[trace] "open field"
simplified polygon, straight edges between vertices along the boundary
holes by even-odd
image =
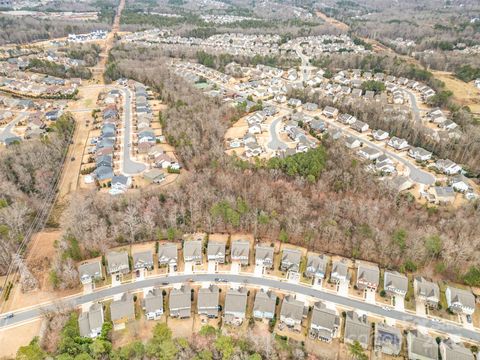
[[[476,88],[473,83],[474,82],[466,83],[454,77],[452,73],[439,71],[431,70],[435,77],[444,82],[446,86],[446,89],[452,91],[454,94],[454,98],[458,103],[462,105],[469,106],[473,113],[480,114],[480,90]]]
[[[18,348],[22,346],[28,345],[34,337],[39,335],[42,325],[43,319],[39,319],[29,323],[15,327],[3,330],[0,330],[0,359],[9,358],[14,357],[16,353]]]

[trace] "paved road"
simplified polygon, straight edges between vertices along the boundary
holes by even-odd
[[[124,175],[134,175],[138,174],[142,172],[146,169],[146,165],[142,163],[139,163],[131,159],[131,149],[132,137],[131,133],[132,127],[132,104],[131,93],[128,88],[124,88],[122,91],[124,95],[125,102],[124,107],[124,131],[123,154],[123,171]]]
[[[385,153],[390,157],[401,163],[408,168],[409,172],[409,178],[413,181],[421,184],[428,185],[432,185],[436,180],[434,176],[430,173],[421,169],[407,159],[400,156],[394,152],[388,150],[383,146],[378,145],[369,140],[355,134],[349,131],[345,131],[345,128],[335,124],[327,120],[328,123],[333,127],[347,133],[352,136],[358,139],[370,147],[377,149]]]
[[[374,315],[395,319],[443,333],[460,337],[478,342],[480,341],[480,333],[453,324],[434,321],[423,317],[394,310],[386,310],[382,307],[351,298],[301,285],[273,279],[244,274],[183,274],[164,277],[157,277],[100,290],[86,295],[80,295],[47,305],[17,312],[12,319],[7,319],[3,316],[0,320],[0,329],[9,326],[32,320],[38,318],[46,311],[69,307],[75,308],[89,302],[103,300],[124,292],[141,291],[144,287],[161,286],[163,282],[171,284],[183,283],[191,279],[196,282],[212,281],[216,278],[221,278],[231,283],[236,283],[269,287],[286,292],[301,294],[337,304],[344,307],[358,309]]]
[[[25,113],[19,113],[16,117],[5,126],[4,127],[0,129],[0,142],[4,142],[7,138],[19,136],[12,132],[13,129],[17,124],[19,122],[24,118],[25,118],[27,114]]]
[[[274,151],[282,149],[287,149],[288,145],[283,141],[279,138],[277,131],[278,124],[282,122],[282,117],[279,117],[273,121],[270,125],[270,141],[267,145],[270,149]]]
[[[412,110],[414,117],[414,121],[417,122],[421,122],[420,112],[418,106],[415,94],[409,90],[403,89],[403,90],[410,98],[410,102],[412,109]]]

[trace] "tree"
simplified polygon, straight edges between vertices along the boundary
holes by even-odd
[[[406,246],[406,242],[407,234],[406,230],[402,228],[395,231],[392,236],[392,241],[393,239],[394,244],[396,244],[402,252],[405,250]]]
[[[425,239],[425,247],[428,253],[431,257],[438,257],[441,251],[443,246],[443,242],[439,235],[431,235]]]
[[[17,352],[16,357],[17,360],[40,360],[45,359],[47,354],[43,351],[38,343],[38,337],[36,337],[28,344],[30,345],[20,347]]]
[[[348,344],[349,352],[354,359],[359,360],[368,360],[368,356],[365,354],[363,349],[361,345],[358,340],[355,340],[353,344]]]
[[[222,354],[222,359],[227,360],[231,359],[232,356],[234,352],[234,345],[232,337],[220,335],[216,340],[214,344],[215,348]]]
[[[112,349],[112,344],[108,341],[97,338],[93,342],[89,347],[90,351],[92,355],[95,359],[101,359],[108,355]]]
[[[376,94],[379,93],[383,91],[385,91],[385,85],[383,82],[379,81],[371,80],[369,80],[362,83],[362,90],[367,91],[374,91]]]

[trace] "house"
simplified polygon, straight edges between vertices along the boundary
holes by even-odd
[[[170,291],[169,298],[169,309],[171,317],[183,319],[184,318],[189,318],[191,314],[191,309],[192,293],[189,285],[183,285],[179,288],[174,288]]]
[[[370,289],[376,291],[379,283],[379,274],[380,272],[378,266],[374,265],[369,265],[361,263],[358,267],[357,275],[357,279],[356,286],[361,290],[366,289]]]
[[[156,320],[161,317],[164,312],[163,296],[161,288],[154,288],[149,291],[146,295],[143,301],[143,306],[147,320]]]
[[[426,161],[431,159],[432,155],[432,153],[420,147],[413,147],[415,148],[410,148],[408,152],[408,155],[418,161]]]
[[[449,286],[445,291],[446,300],[447,300],[448,307],[451,311],[455,313],[460,314],[472,315],[475,309],[475,298],[473,294],[469,291]]]
[[[337,284],[343,282],[349,282],[350,280],[350,276],[348,272],[348,265],[343,261],[334,261],[332,267],[332,269],[330,277],[330,282],[337,283]]]
[[[255,262],[256,266],[262,266],[265,268],[271,268],[273,267],[274,255],[274,251],[273,247],[269,246],[256,245],[255,250]]]
[[[226,244],[222,242],[218,242],[210,241],[208,242],[207,251],[207,257],[208,261],[213,261],[221,264],[225,263],[225,252]]]
[[[372,131],[373,138],[378,141],[383,141],[389,138],[389,133],[385,131],[378,129]]]
[[[375,170],[381,173],[387,174],[391,174],[392,173],[396,170],[393,162],[389,157],[384,154],[383,154],[378,158],[377,159],[375,165]]]
[[[343,113],[338,117],[338,120],[342,123],[346,125],[350,125],[357,121],[357,119],[353,116],[349,114]]]
[[[124,192],[130,187],[131,183],[131,177],[129,177],[122,175],[117,175],[112,177],[111,184],[111,189],[115,189],[115,190],[120,192]]]
[[[107,273],[112,275],[121,273],[124,274],[130,272],[128,253],[124,251],[119,252],[113,251],[106,255],[107,265]]]
[[[399,192],[406,190],[412,187],[413,183],[408,177],[404,176],[394,176],[393,178],[389,179],[386,181],[389,186],[393,189]]]
[[[466,348],[462,343],[457,343],[450,339],[444,339],[439,343],[441,358],[443,360],[474,360],[474,356],[471,350]]]
[[[288,106],[294,107],[295,108],[301,106],[302,103],[301,100],[293,98],[290,98],[288,101]]]
[[[178,252],[177,245],[174,243],[163,243],[165,244],[160,244],[158,248],[158,260],[159,266],[174,266],[176,269],[178,258]]]
[[[168,169],[175,161],[168,155],[164,153],[157,155],[154,160],[155,164],[156,167],[164,169]]]
[[[407,337],[407,343],[408,359],[415,360],[438,360],[438,346],[435,339],[429,336],[421,334],[418,330],[413,330],[408,332]]]
[[[415,297],[421,300],[426,303],[429,307],[434,307],[434,308],[438,307],[439,302],[440,298],[440,293],[438,285],[436,283],[429,281],[422,277],[415,277],[414,282],[414,289]]]
[[[94,171],[95,178],[101,183],[105,183],[111,181],[111,180],[114,176],[113,170],[111,166],[99,166],[101,167],[97,167]]]
[[[312,112],[318,110],[318,105],[314,103],[309,103],[311,102],[307,103],[303,106],[304,110]]]
[[[405,149],[409,146],[407,141],[404,139],[399,138],[394,136],[388,141],[388,145],[393,148],[400,151]]]
[[[345,330],[344,337],[345,343],[352,344],[358,341],[364,349],[368,349],[370,341],[370,333],[371,325],[368,320],[366,315],[360,315],[353,311],[349,311],[346,313],[345,326]]]
[[[116,330],[125,328],[125,322],[135,319],[135,310],[133,298],[133,295],[128,293],[124,293],[120,300],[113,301],[110,306],[111,317],[111,321],[113,322],[115,331]]]
[[[240,262],[241,265],[248,265],[249,263],[249,256],[250,244],[248,240],[236,240],[232,242],[230,256],[231,254],[231,260]]]
[[[345,146],[351,149],[354,149],[360,147],[362,143],[361,142],[358,138],[352,136],[348,136],[345,140]]]
[[[383,153],[379,150],[375,148],[369,147],[363,147],[357,151],[357,153],[361,158],[372,161],[378,159],[382,154]]]
[[[323,109],[322,114],[325,116],[329,118],[335,118],[338,114],[339,113],[338,109],[330,106],[327,106]]]
[[[199,239],[197,240],[188,240],[184,241],[183,248],[184,261],[187,262],[191,262],[197,265],[201,265],[203,261],[203,250],[202,252],[203,241]]]
[[[458,127],[458,124],[449,119],[447,119],[447,120],[439,124],[438,127],[444,130],[450,131],[448,130],[453,130]]]
[[[310,329],[309,334],[311,338],[317,338],[322,341],[330,343],[336,335],[340,325],[340,318],[335,310],[329,309],[321,302],[317,302],[314,306],[312,313]]]
[[[87,284],[92,283],[96,280],[98,280],[102,278],[102,271],[101,262],[99,261],[94,261],[92,262],[86,262],[79,265],[78,270],[79,275],[81,283],[83,284]]]
[[[239,289],[230,289],[228,290],[225,298],[224,321],[229,324],[240,325],[245,318],[246,307],[247,303],[247,288],[241,288]]]
[[[455,193],[452,187],[448,186],[436,186],[434,187],[433,188],[433,194],[435,198],[435,202],[438,203],[444,204],[449,203],[453,203],[455,199]]]
[[[217,318],[219,309],[219,294],[220,294],[218,286],[214,285],[210,285],[209,287],[204,288],[200,288],[198,292],[197,306],[198,314],[207,316],[209,318]]]
[[[302,255],[301,251],[296,249],[291,249],[285,248],[282,252],[281,265],[280,267],[282,271],[288,271],[299,272]]]
[[[295,297],[291,295],[287,295],[283,300],[281,307],[280,316],[280,321],[290,328],[292,328],[295,330],[300,331],[301,327],[301,323],[303,318],[304,312],[304,302],[295,299]]]
[[[305,272],[305,276],[309,278],[314,277],[318,279],[324,279],[326,274],[326,270],[328,262],[328,257],[324,255],[309,254],[307,258],[307,262]]]
[[[270,320],[274,318],[275,314],[275,309],[276,305],[277,297],[273,292],[261,290],[256,292],[253,310],[253,317],[260,319],[266,319]]]
[[[321,132],[325,131],[326,127],[326,125],[324,121],[314,119],[314,120],[311,121],[309,125],[310,129],[316,132]]]
[[[468,181],[468,180],[464,175],[460,174],[452,177],[450,181],[450,186],[455,190],[463,193],[467,192],[470,188]]]
[[[405,297],[408,290],[408,279],[405,275],[395,271],[386,270],[384,273],[384,290],[391,296],[397,296]]]
[[[159,184],[163,181],[164,181],[166,176],[165,175],[164,171],[161,170],[156,168],[154,168],[150,170],[143,173],[143,178],[148,182],[155,184]]]
[[[134,270],[138,270],[142,269],[149,270],[153,270],[154,266],[153,258],[153,254],[151,250],[144,250],[146,251],[136,252],[132,254],[133,260],[133,264]]]
[[[363,122],[359,120],[356,121],[350,125],[351,128],[356,131],[361,133],[365,132],[369,129],[369,125],[364,122]]]
[[[449,175],[453,175],[459,173],[462,169],[461,167],[452,161],[448,159],[444,160],[445,159],[441,159],[436,161],[435,166],[437,169],[445,174]]]
[[[103,307],[101,303],[95,303],[89,307],[88,312],[84,312],[79,315],[78,321],[80,336],[83,337],[95,338],[100,336],[104,321],[104,314]]]
[[[392,356],[398,356],[402,348],[402,344],[403,340],[401,331],[395,327],[384,324],[384,323],[379,322],[375,324],[374,344],[375,350],[380,351],[384,354]]]

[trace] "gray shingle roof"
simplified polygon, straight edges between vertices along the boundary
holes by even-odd
[[[340,321],[339,317],[334,310],[326,308],[322,302],[317,302],[314,307],[312,314],[311,325],[321,327],[332,331],[338,326]]]
[[[239,289],[228,289],[225,300],[225,313],[245,313],[247,301],[247,291],[244,287]]]
[[[297,271],[298,273],[302,254],[300,250],[292,249],[285,249],[282,251],[282,255],[281,264],[282,268],[286,270]]]
[[[272,313],[276,312],[275,311],[276,302],[277,296],[272,291],[266,292],[262,290],[263,291],[257,291],[255,298],[253,310],[256,311]]]
[[[129,269],[129,266],[128,253],[124,251],[120,252],[113,251],[109,253],[108,253],[106,257],[107,263],[107,268],[109,273],[113,273],[115,272],[124,270]]]
[[[406,293],[408,290],[408,279],[405,275],[395,271],[385,271],[384,276],[384,287],[386,290],[390,287],[391,288],[400,290],[402,292]]]
[[[325,275],[328,259],[325,255],[320,255],[310,254],[307,259],[306,273],[309,275],[321,274]]]
[[[167,243],[163,244],[160,244],[158,250],[158,259],[159,263],[169,263],[173,262],[176,263],[178,259],[178,253],[177,244],[173,243]]]
[[[202,240],[190,240],[184,242],[184,256],[185,260],[190,259],[198,259],[198,260],[202,259]]]
[[[102,304],[98,303],[94,303],[90,308],[88,312],[80,314],[78,319],[80,334],[80,336],[85,337],[89,337],[93,329],[98,329],[102,327],[104,320]]]
[[[269,262],[273,262],[274,255],[274,251],[273,247],[267,246],[263,246],[257,245],[255,248],[255,255],[256,261]]]
[[[283,300],[281,308],[280,315],[297,321],[301,321],[303,317],[304,309],[304,303],[300,301],[295,299],[292,295],[287,295]]]
[[[203,288],[199,289],[198,294],[197,306],[199,314],[205,314],[215,316],[218,314],[219,296],[219,289],[216,285],[212,285],[207,288]]]
[[[150,312],[154,312],[160,310],[164,311],[163,310],[163,297],[162,290],[158,288],[153,288],[155,289],[150,290],[146,296],[145,295],[144,303],[145,309],[147,313]]]
[[[440,346],[442,350],[442,360],[474,360],[474,357],[471,351],[464,346],[464,345],[460,343],[456,343],[450,339],[445,339],[447,340],[443,340]]]
[[[410,331],[407,337],[409,358],[416,359],[416,356],[422,356],[422,359],[438,360],[438,346],[434,338],[421,334],[416,330],[412,330],[414,331]]]
[[[132,254],[134,267],[136,269],[142,268],[149,267],[153,266],[153,254],[151,250],[147,250],[145,251],[137,252]]]
[[[231,255],[232,259],[237,259],[242,257],[246,257],[247,261],[248,261],[249,256],[250,244],[248,241],[244,240],[237,240],[232,242],[231,249]]]
[[[180,289],[175,289],[177,288],[172,289],[169,295],[169,305],[170,313],[174,316],[186,317],[190,316],[191,308],[191,291],[190,286],[186,285],[182,285]]]
[[[95,261],[93,262],[86,263],[79,265],[78,269],[80,278],[85,277],[83,276],[88,276],[92,278],[98,278],[102,277],[101,261]]]
[[[402,345],[402,334],[400,329],[381,323],[375,323],[375,347],[381,348],[384,353],[397,355],[400,353]]]
[[[114,301],[110,304],[111,317],[112,321],[119,320],[125,318],[134,318],[135,316],[133,296],[131,294],[125,293],[120,300]]]
[[[359,316],[356,312],[352,311],[348,311],[346,315],[345,329],[345,333],[344,337],[353,343],[353,342],[357,341],[361,344],[364,349],[368,348],[369,341],[370,337],[370,323],[365,315]]]

